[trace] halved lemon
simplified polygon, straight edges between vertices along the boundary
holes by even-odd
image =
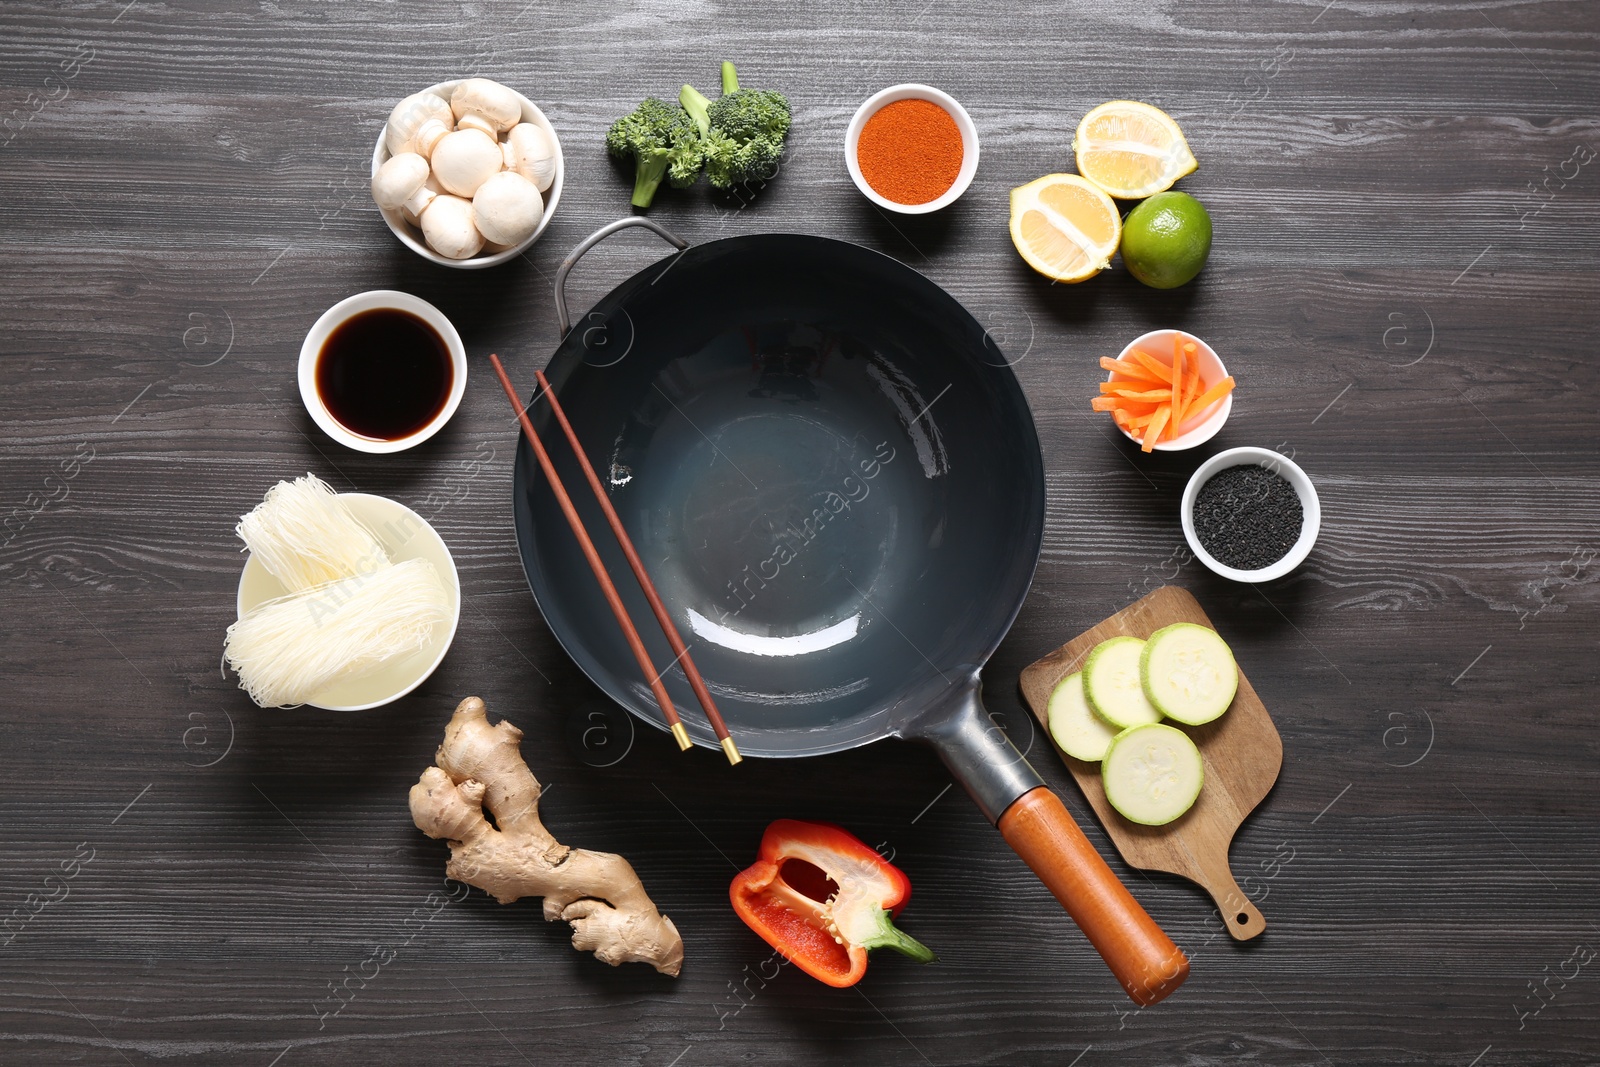
[[[1114,203],[1099,187],[1077,175],[1052,173],[1011,191],[1010,235],[1021,256],[1034,270],[1057,281],[1073,283],[1088,279],[1106,268],[1117,249],[1121,234],[1121,220]]]
[[[1198,165],[1177,123],[1162,110],[1147,104],[1117,99],[1092,109],[1078,126],[1073,144],[1079,172],[1114,198],[1141,199],[1167,189],[1180,178],[1196,170]]]

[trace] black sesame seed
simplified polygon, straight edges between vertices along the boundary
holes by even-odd
[[[1298,493],[1286,479],[1265,467],[1251,464],[1223,468],[1206,481],[1197,492],[1193,512],[1193,525],[1200,543],[1211,556],[1224,565],[1240,570],[1260,570],[1283,558],[1299,538],[1303,524],[1303,512]]]

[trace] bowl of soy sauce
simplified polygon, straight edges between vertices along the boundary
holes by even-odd
[[[299,363],[299,389],[309,415],[329,437],[351,449],[371,453],[388,453],[406,450],[433,437],[454,414],[464,394],[467,367],[463,342],[447,317],[430,303],[401,291],[375,290],[348,297],[327,310],[314,324],[303,343]]]

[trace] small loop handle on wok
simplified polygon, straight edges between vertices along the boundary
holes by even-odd
[[[554,296],[560,333],[563,338],[571,330],[571,321],[565,297],[565,283],[568,275],[579,259],[595,245],[617,231],[634,226],[642,226],[652,231],[681,251],[689,248],[689,243],[649,218],[641,216],[628,216],[612,222],[600,228],[579,243],[563,261],[557,271],[554,282]]]

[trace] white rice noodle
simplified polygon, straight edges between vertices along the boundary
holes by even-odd
[[[303,478],[276,483],[266,494],[261,504],[241,518],[235,530],[249,550],[291,594],[339,579],[368,574],[389,566],[391,561],[375,535],[357,520],[349,507],[327,484],[309,473]]]
[[[356,575],[327,582],[258,605],[227,629],[224,655],[250,697],[261,707],[287,707],[305,703],[335,682],[369,674],[390,660],[425,648],[450,615],[448,593],[431,562],[413,559]]]

